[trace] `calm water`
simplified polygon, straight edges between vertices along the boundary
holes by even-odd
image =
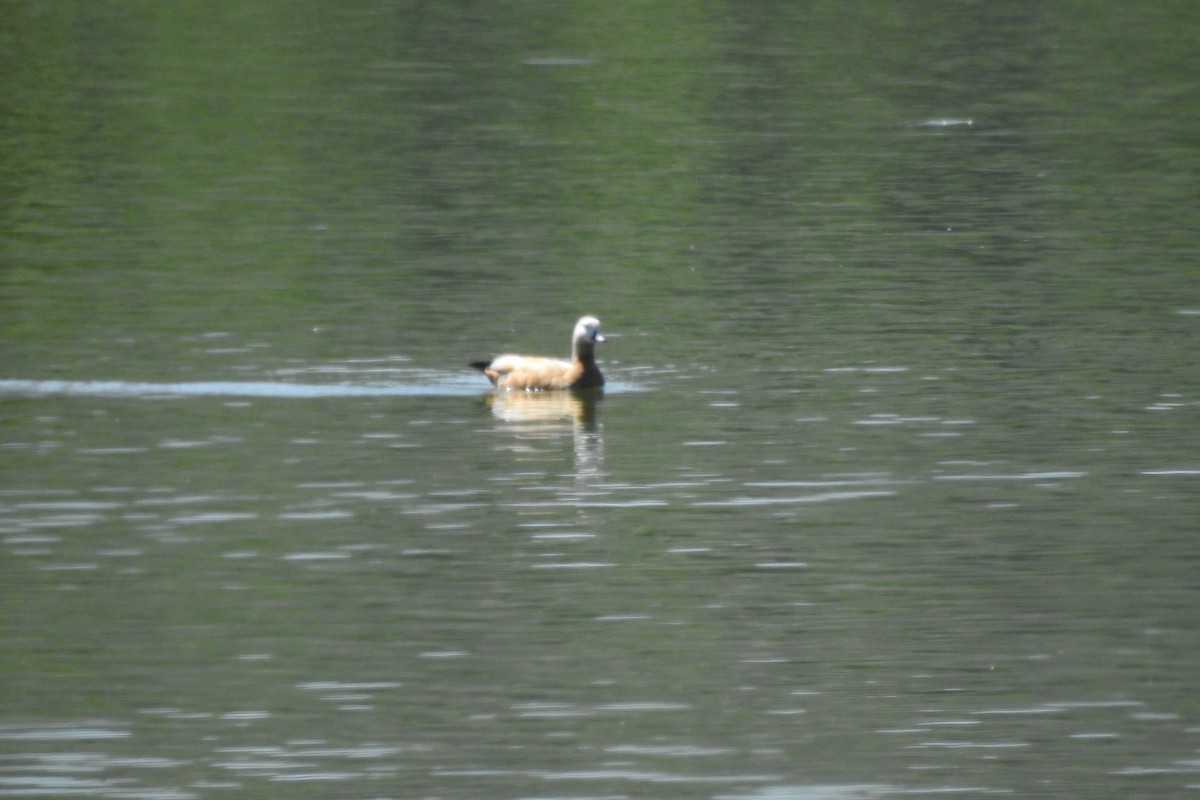
[[[1200,794],[1200,448],[1197,93],[1195,4],[846,4],[700,3],[684,7],[518,3],[243,4],[217,8],[42,2],[8,10],[0,49],[0,797],[629,798],[848,800],[905,796],[1176,797]],[[573,319],[586,312],[605,321],[603,397],[492,395],[468,361],[513,348],[565,354]]]

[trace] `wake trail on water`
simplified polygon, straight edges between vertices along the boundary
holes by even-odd
[[[38,380],[0,379],[0,393],[20,395],[65,395],[107,397],[161,397],[172,396],[193,397],[208,396],[278,398],[323,398],[417,396],[474,396],[487,390],[472,376],[464,379],[424,383],[372,385],[218,381],[163,383],[98,380]]]

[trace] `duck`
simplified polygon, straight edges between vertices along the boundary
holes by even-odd
[[[504,354],[486,361],[474,361],[469,365],[481,371],[497,389],[535,391],[598,389],[604,385],[604,378],[595,361],[595,345],[606,340],[600,333],[600,322],[595,316],[584,316],[577,321],[572,336],[572,357],[570,361],[544,357]]]

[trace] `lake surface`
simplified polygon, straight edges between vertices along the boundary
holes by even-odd
[[[910,796],[1152,798],[1200,795],[1200,293],[1196,4],[884,3],[492,4],[369,2],[347,4],[27,4],[6,14],[0,93],[0,797],[195,798],[712,798],[716,800],[854,800]],[[468,362],[509,349],[566,355],[574,319],[588,312],[604,320],[603,395],[494,394]]]

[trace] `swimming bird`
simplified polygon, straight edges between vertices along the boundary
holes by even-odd
[[[596,364],[594,352],[596,343],[606,341],[599,331],[601,322],[593,316],[584,316],[576,323],[572,336],[572,357],[570,361],[548,358],[507,354],[498,356],[489,361],[472,362],[470,366],[482,371],[496,388],[508,390],[522,389],[528,391],[600,388],[604,383],[604,379]]]

